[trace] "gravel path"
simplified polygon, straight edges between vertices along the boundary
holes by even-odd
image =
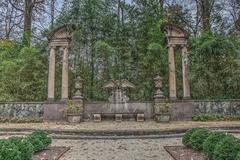
[[[226,121],[208,122],[204,122],[182,121],[178,121],[167,123],[157,123],[154,121],[147,121],[142,123],[129,121],[120,122],[108,121],[104,121],[99,123],[89,122],[85,122],[78,124],[69,124],[65,122],[51,123],[43,122],[45,123],[24,123],[20,124],[6,123],[0,123],[0,128],[23,128],[44,129],[64,129],[85,130],[136,130],[140,130],[145,129],[143,130],[152,129],[164,129],[162,130],[171,129],[182,128],[203,127],[218,127],[225,126],[223,127],[229,126],[227,127],[234,126],[240,126],[240,121]]]
[[[60,146],[69,146],[72,148],[59,160],[173,160],[168,153],[164,150],[163,146],[176,145],[181,145],[181,138],[173,138],[171,139],[147,139],[143,140],[139,139],[121,140],[54,140],[53,145]]]

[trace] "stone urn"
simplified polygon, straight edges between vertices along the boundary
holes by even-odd
[[[82,110],[82,106],[81,106],[78,104],[76,104],[72,101],[68,101],[67,110],[67,121],[70,123],[80,123],[82,121],[83,117]]]
[[[160,103],[155,104],[155,121],[161,123],[169,123],[171,118],[170,107],[170,103],[164,102]]]

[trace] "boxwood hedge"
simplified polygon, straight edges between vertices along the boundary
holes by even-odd
[[[193,148],[193,149],[203,151],[206,156],[208,156],[209,159],[214,160],[240,160],[240,139],[236,138],[235,137],[231,135],[227,135],[226,133],[220,132],[210,132],[209,130],[198,128],[200,129],[191,129],[187,131],[183,137],[182,141],[184,145]]]
[[[46,132],[38,130],[39,131],[35,131],[30,135],[26,137],[11,137],[7,139],[1,139],[0,142],[0,160],[31,160],[33,152],[36,152],[44,149],[48,147],[51,143],[52,142],[51,139]]]
[[[214,132],[210,133],[209,137],[204,141],[203,146],[203,150],[204,154],[210,158],[213,158],[214,151],[215,147],[220,141],[221,140],[227,136],[226,133],[220,132]]]
[[[190,147],[190,138],[193,133],[197,130],[199,130],[199,128],[193,128],[188,130],[187,130],[182,139],[182,143],[186,146]]]
[[[208,137],[210,133],[210,131],[206,129],[199,129],[194,132],[193,133],[190,138],[190,147],[196,150],[202,150],[203,148],[203,144],[204,142]]]
[[[213,159],[216,160],[235,160],[236,156],[237,158],[238,153],[240,150],[240,143],[239,139],[238,139],[233,136],[231,136],[229,135],[222,139],[216,146],[214,150]]]

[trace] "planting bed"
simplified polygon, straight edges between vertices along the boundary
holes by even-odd
[[[174,159],[175,160],[207,160],[207,157],[202,153],[198,151],[193,150],[193,149],[183,146],[164,146],[164,148]]]
[[[50,147],[46,149],[35,153],[33,156],[33,160],[56,160],[60,159],[63,154],[67,152],[70,148],[71,147]]]

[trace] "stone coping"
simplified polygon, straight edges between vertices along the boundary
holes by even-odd
[[[201,100],[195,99],[188,99],[184,100],[171,100],[171,102],[240,102],[240,99],[199,99]]]
[[[45,102],[0,102],[0,104],[43,104],[47,102]]]
[[[169,101],[174,103],[175,102],[240,102],[240,99],[198,99],[200,100],[196,99],[179,99],[175,100],[169,100]],[[49,101],[36,102],[32,101],[34,102],[28,101],[30,102],[26,101],[28,102],[15,101],[9,102],[10,101],[4,102],[0,102],[0,104],[37,104],[54,103],[64,103],[66,102],[62,101],[58,100],[60,101],[53,101],[47,102]],[[89,104],[93,104],[102,103],[100,104],[106,103],[110,103],[107,101],[84,101],[84,103]],[[128,101],[130,102],[126,102],[129,103],[154,103],[154,101]]]
[[[226,128],[230,127],[234,128],[240,128],[240,121],[217,121],[205,122],[183,121],[173,121],[169,123],[157,123],[154,121],[137,122],[133,121],[114,122],[112,121],[104,121],[99,123],[93,122],[84,122],[77,124],[72,124],[65,122],[57,122],[29,123],[0,123],[0,131],[4,129],[18,128],[21,129],[27,128],[32,129],[41,129],[62,130],[69,130],[90,131],[120,131],[125,130],[134,131],[149,130],[147,131],[154,130],[169,130],[184,129],[200,127],[219,127]]]

